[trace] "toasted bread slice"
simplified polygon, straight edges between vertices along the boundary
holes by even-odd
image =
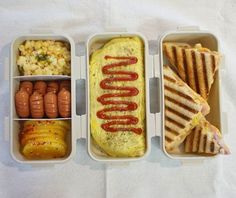
[[[163,69],[164,69],[164,84],[165,106],[165,146],[167,151],[170,151],[179,146],[183,142],[187,135],[189,135],[191,129],[195,127],[199,123],[203,116],[209,113],[210,109],[209,105],[207,103],[200,95],[196,93],[172,71],[170,67],[166,65]]]
[[[227,154],[229,154],[229,150],[225,144],[223,143],[221,134],[219,130],[214,126],[210,124],[207,120],[203,119],[202,119],[199,125],[192,129],[190,134],[187,137],[185,141],[185,152],[188,153],[206,154],[213,155],[220,153]]]
[[[186,43],[181,43],[167,42],[163,44],[163,50],[169,61],[173,66],[175,66],[178,73],[181,78],[195,91],[199,94],[205,99],[207,99],[212,85],[214,81],[214,76],[219,66],[220,60],[220,54],[215,51],[211,51],[207,48],[203,48],[201,44],[197,44],[193,47]]]

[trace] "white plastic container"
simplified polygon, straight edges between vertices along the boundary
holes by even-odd
[[[209,48],[210,50],[219,51],[220,53],[219,41],[216,36],[212,33],[207,31],[202,31],[198,29],[200,28],[194,27],[186,27],[184,28],[180,28],[176,31],[167,32],[161,37],[159,45],[160,57],[160,61],[161,81],[163,82],[162,66],[166,63],[166,59],[163,54],[162,46],[163,42],[167,41],[184,42],[191,44],[201,43],[205,47]],[[227,125],[227,119],[225,119],[226,123],[223,124],[221,114],[222,114],[221,107],[221,100],[220,102],[221,95],[220,88],[221,76],[220,74],[224,63],[222,60],[219,68],[215,75],[213,84],[211,88],[210,94],[208,100],[209,105],[211,109],[210,112],[206,117],[206,119],[220,130],[222,134],[225,133],[225,128],[222,124]],[[165,154],[169,157],[173,159],[186,160],[194,162],[196,160],[200,160],[213,158],[217,156],[199,156],[191,154],[187,154],[180,150],[179,154],[171,154],[166,151],[165,146],[165,134],[164,125],[165,121],[164,110],[164,104],[163,102],[162,115],[163,122],[162,127],[162,148]],[[162,101],[164,101],[164,92],[162,91],[161,94]],[[164,83],[159,83],[163,86],[161,90],[165,90],[164,89]]]
[[[14,159],[20,163],[39,164],[51,164],[67,162],[76,153],[76,141],[80,138],[87,138],[87,146],[88,152],[91,158],[97,161],[108,162],[128,162],[142,159],[148,155],[150,151],[150,141],[153,136],[161,136],[163,152],[169,157],[173,159],[178,159],[182,161],[190,161],[194,163],[210,157],[206,157],[182,153],[176,154],[170,154],[165,150],[164,137],[165,133],[164,126],[165,119],[164,112],[164,92],[162,68],[165,59],[162,52],[162,45],[163,41],[178,41],[194,43],[201,42],[204,46],[214,50],[219,51],[219,44],[217,38],[211,33],[197,29],[189,28],[191,29],[180,29],[176,31],[165,33],[161,38],[159,42],[159,54],[155,55],[149,55],[148,44],[147,39],[139,33],[117,32],[110,32],[92,35],[87,41],[86,46],[86,57],[76,57],[75,52],[75,43],[70,37],[59,34],[35,34],[19,37],[12,43],[11,50],[10,78],[11,98],[10,129],[10,140],[11,154]],[[91,140],[90,128],[89,89],[89,57],[92,51],[98,48],[111,39],[117,37],[128,37],[130,36],[139,36],[143,41],[145,50],[144,54],[145,58],[145,62],[146,114],[146,152],[144,156],[135,158],[113,158],[99,151]],[[66,79],[71,79],[71,131],[67,138],[69,151],[66,157],[60,159],[44,160],[28,160],[23,157],[20,152],[18,139],[19,127],[18,123],[19,119],[15,112],[14,96],[20,80],[41,80]],[[16,60],[19,44],[25,40],[51,40],[63,40],[69,43],[71,47],[71,77],[65,76],[31,76],[27,77],[19,76],[18,70],[16,64]],[[223,132],[221,117],[220,98],[220,68],[215,77],[215,81],[212,87],[209,99],[209,103],[211,111],[207,118],[210,122],[216,126]],[[86,106],[86,112],[78,110],[79,106]],[[82,86],[82,89],[78,88],[78,84]],[[152,108],[156,105],[159,108]],[[83,90],[84,84],[86,91]],[[77,106],[76,104],[77,97]]]
[[[40,76],[39,75],[35,76],[20,76],[19,73],[18,68],[16,64],[17,58],[19,52],[18,48],[20,44],[27,40],[58,40],[67,42],[70,44],[71,52],[71,73],[76,73],[78,72],[74,66],[75,48],[73,40],[69,37],[65,35],[47,34],[31,34],[29,35],[21,36],[17,38],[12,42],[11,49],[10,75],[10,85],[11,101],[10,120],[9,118],[10,124],[10,145],[11,155],[17,162],[27,164],[52,164],[59,163],[68,161],[74,153],[76,148],[76,129],[75,131],[77,120],[76,122],[77,117],[75,114],[75,101],[74,97],[75,93],[75,86],[73,82],[74,80],[73,76],[66,76],[60,75],[48,76],[44,75]],[[20,126],[19,122],[25,120],[49,120],[45,118],[43,119],[28,119],[19,118],[16,113],[15,106],[15,99],[14,101],[16,91],[19,89],[19,85],[20,81],[25,80],[35,81],[36,80],[42,80],[46,81],[53,80],[62,80],[67,79],[71,80],[71,99],[72,97],[71,106],[72,111],[71,114],[71,118],[57,118],[53,120],[71,120],[71,131],[67,135],[66,140],[68,147],[68,151],[65,157],[63,158],[48,160],[29,160],[23,157],[20,152],[20,148],[18,136],[19,132],[19,126]]]
[[[155,129],[150,129],[151,124],[150,121],[151,116],[149,104],[150,99],[149,98],[149,69],[148,58],[148,43],[145,37],[139,33],[133,33],[121,32],[117,33],[113,32],[114,33],[104,33],[92,35],[88,40],[87,43],[87,82],[86,86],[87,90],[86,89],[87,103],[87,124],[88,152],[91,158],[92,158],[97,161],[114,161],[118,162],[139,160],[142,159],[148,155],[150,151],[150,136],[149,131]],[[98,49],[110,40],[114,38],[123,37],[134,37],[132,36],[137,36],[143,41],[144,47],[144,54],[145,76],[145,92],[146,114],[146,150],[144,155],[140,157],[126,158],[111,157],[99,151],[91,139],[90,128],[90,110],[89,105],[90,107],[89,94],[90,90],[89,89],[89,59],[91,54],[94,50]],[[152,120],[153,123],[156,120]]]

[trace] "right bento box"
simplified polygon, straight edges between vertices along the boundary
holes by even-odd
[[[220,103],[220,74],[222,59],[217,38],[212,33],[198,30],[186,29],[165,33],[159,41],[159,54],[150,55],[147,38],[140,33],[120,32],[108,32],[96,34],[89,37],[86,44],[86,56],[75,56],[75,42],[69,36],[57,34],[33,34],[19,37],[12,43],[10,68],[11,92],[10,132],[11,154],[14,159],[21,163],[37,164],[60,163],[68,161],[76,153],[76,141],[81,138],[86,138],[88,153],[92,159],[102,162],[119,162],[140,160],[148,156],[151,148],[150,139],[155,136],[160,136],[163,152],[170,158],[183,160],[188,159],[205,159],[220,154],[228,154],[229,150],[223,141],[223,132]]]

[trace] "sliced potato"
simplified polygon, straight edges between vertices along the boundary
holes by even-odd
[[[25,157],[29,159],[47,159],[64,157],[66,154],[67,147],[66,144],[62,144],[56,141],[40,141],[36,140],[38,141],[33,141],[29,143],[28,143],[22,148],[22,152]]]
[[[48,159],[64,157],[67,151],[67,145],[65,141],[65,137],[67,133],[70,128],[70,121],[46,120],[48,121],[34,121],[30,120],[23,123],[23,128],[19,134],[19,139],[21,147],[21,151],[24,156],[29,159]]]
[[[20,137],[23,137],[28,134],[43,133],[53,134],[60,135],[63,139],[65,136],[67,131],[59,128],[58,130],[57,128],[51,129],[50,127],[46,128],[48,127],[41,127],[31,130],[25,129],[20,133]]]
[[[65,130],[69,130],[70,128],[70,122],[61,120],[53,120],[41,121],[27,120],[29,121],[25,121],[24,124],[24,128],[28,126],[32,127],[39,126],[43,126],[48,127],[48,126],[52,127],[57,126],[55,127],[59,127],[59,126],[64,128]]]
[[[43,139],[41,138],[48,140],[52,140],[61,141],[59,142],[63,141],[64,137],[62,137],[59,135],[54,134],[42,133],[32,133],[34,134],[30,133],[32,134],[25,134],[20,140],[21,145],[23,146],[29,142],[27,141],[37,141],[39,139]]]

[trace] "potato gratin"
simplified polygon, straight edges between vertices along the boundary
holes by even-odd
[[[19,56],[17,60],[17,65],[21,76],[22,75],[71,75],[71,64],[70,45],[66,42],[61,41],[45,40],[44,41],[40,40],[28,40],[19,46]]]

